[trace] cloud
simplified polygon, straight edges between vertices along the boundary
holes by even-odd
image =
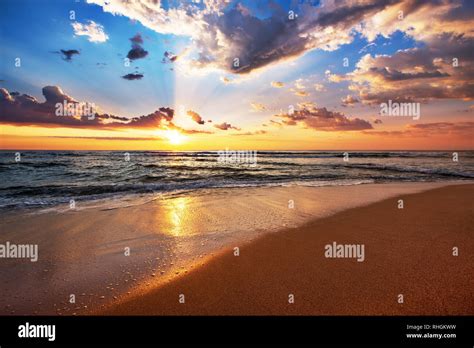
[[[143,74],[137,73],[130,73],[123,76],[121,77],[128,80],[139,80],[143,78],[144,76]]]
[[[143,41],[142,36],[138,33],[133,37],[129,39],[132,43],[132,47],[130,51],[128,52],[127,57],[131,60],[141,59],[146,57],[148,55],[148,51],[147,51],[142,47]]]
[[[345,97],[341,98],[342,106],[351,106],[355,105],[355,104],[360,102],[358,98],[353,96],[354,95],[348,95]]]
[[[303,97],[304,97],[311,95],[307,92],[303,90],[292,90],[296,96]]]
[[[397,31],[403,32],[418,41],[428,41],[433,37],[437,36],[442,33],[450,33],[456,36],[460,34],[464,34],[470,37],[474,36],[472,29],[474,8],[469,5],[467,1],[448,1],[444,0],[436,1],[394,1],[370,17],[366,17],[360,30],[361,34],[371,42],[379,35],[387,38]]]
[[[214,134],[214,132],[202,130],[186,129],[184,129],[175,125],[174,127],[168,127],[168,129],[174,129],[179,131],[182,133],[191,135],[192,134]]]
[[[171,63],[175,62],[178,58],[178,56],[171,52],[165,51],[162,59],[162,63]]]
[[[383,123],[381,119],[375,119],[377,118],[373,119],[373,123],[376,124],[382,124]]]
[[[188,110],[187,113],[195,122],[201,125],[205,124],[205,122],[199,114],[191,110]]]
[[[45,101],[41,103],[33,97],[26,94],[10,93],[4,88],[0,89],[0,108],[2,112],[0,115],[0,123],[8,124],[27,125],[43,125],[52,127],[67,126],[92,126],[100,123],[100,119],[89,120],[86,116],[82,117],[64,116],[56,116],[56,104],[70,103],[74,104],[79,103],[71,97],[67,95],[57,86],[45,86],[42,91]]]
[[[371,135],[389,137],[425,137],[454,135],[458,136],[471,137],[474,132],[474,122],[470,121],[465,122],[448,122],[426,123],[409,124],[405,126],[405,128],[401,130],[391,131],[364,131],[363,134]]]
[[[109,38],[105,32],[103,26],[91,20],[89,20],[87,24],[83,24],[78,22],[71,23],[74,30],[74,34],[78,36],[88,36],[88,41],[96,43],[101,43],[106,42]]]
[[[301,102],[297,103],[298,108],[305,109],[309,109],[316,108],[317,103],[311,102],[305,101],[307,102]]]
[[[105,12],[126,16],[161,34],[169,34],[188,37],[192,43],[193,58],[188,61],[190,67],[199,68],[219,69],[236,74],[248,74],[256,70],[299,57],[312,50],[333,51],[345,44],[353,43],[354,37],[361,36],[369,41],[361,50],[361,54],[375,45],[374,40],[380,36],[387,38],[398,31],[420,43],[429,43],[435,38],[445,34],[470,40],[474,37],[474,8],[467,1],[447,0],[426,1],[406,0],[321,0],[319,6],[313,6],[307,1],[292,2],[291,8],[298,16],[291,20],[288,14],[288,9],[273,1],[263,17],[259,9],[253,10],[238,3],[221,0],[209,0],[199,4],[192,2],[178,2],[169,4],[159,0],[138,2],[125,0],[87,0],[102,7]],[[400,78],[411,79],[404,71],[398,70]],[[427,76],[436,75],[435,71],[430,71]],[[239,64],[235,66],[235,58]]]
[[[88,2],[100,5],[105,12],[126,16],[159,33],[190,37],[193,44],[194,59],[189,62],[193,68],[215,68],[238,74],[246,74],[269,65],[298,57],[311,50],[317,49],[332,51],[344,44],[352,43],[356,28],[360,30],[360,23],[388,6],[394,0],[340,1],[325,1],[324,6],[314,7],[307,3],[295,4],[292,8],[299,16],[290,20],[287,9],[274,2],[268,7],[269,13],[264,17],[239,3],[235,4],[222,0],[206,1],[202,4],[183,2],[176,6],[162,6],[161,1],[132,2],[125,0],[88,0]],[[234,64],[237,57],[239,65]]]
[[[325,73],[326,79],[331,82],[336,83],[350,79],[347,76],[334,74],[329,70],[326,70]]]
[[[220,124],[215,124],[214,127],[219,129],[222,130],[234,129],[235,130],[240,130],[240,128],[233,126],[230,124],[226,122],[224,122]]]
[[[220,78],[221,82],[223,82],[225,84],[231,83],[232,82],[231,79],[228,78],[224,76],[221,76]]]
[[[292,126],[301,124],[308,128],[320,131],[355,131],[371,129],[374,127],[367,121],[359,118],[349,118],[342,113],[330,111],[325,108],[312,107],[296,110],[292,113],[281,114],[275,116],[282,118],[284,124]]]
[[[189,130],[181,128],[173,123],[174,115],[174,110],[167,107],[161,107],[149,114],[130,118],[98,112],[94,110],[92,119],[90,115],[56,116],[57,103],[62,104],[66,103],[75,104],[80,104],[77,100],[66,94],[57,86],[46,86],[42,90],[45,101],[41,102],[29,95],[12,92],[11,93],[4,88],[0,88],[0,123],[21,126],[61,127],[74,128],[105,129],[109,130],[116,129],[175,129],[187,134],[204,133],[212,133],[207,131]]]
[[[132,45],[142,45],[144,42],[142,37],[140,33],[135,34],[131,39],[130,37],[130,41],[132,42]]]
[[[251,104],[250,104],[254,111],[261,112],[261,111],[265,111],[267,109],[265,105],[261,103],[252,102]]]
[[[324,85],[317,83],[316,83],[313,85],[316,91],[320,92],[325,90]]]
[[[269,133],[265,130],[258,130],[253,132],[237,133],[231,135],[236,136],[244,136],[257,135],[261,135]]]
[[[398,51],[391,55],[364,55],[356,65],[356,69],[352,72],[344,75],[327,74],[328,80],[335,82],[348,81],[350,90],[359,93],[360,100],[367,104],[378,104],[390,100],[416,100],[422,102],[439,99],[474,100],[474,87],[472,83],[474,76],[474,29],[474,7],[464,1],[395,1],[370,17],[366,17],[359,31],[370,42],[380,35],[387,38],[398,31],[418,42],[416,47]]]
[[[336,82],[349,81],[349,89],[359,94],[360,100],[367,104],[379,104],[391,100],[398,101],[409,100],[426,101],[440,99],[451,99],[474,100],[474,87],[472,83],[474,76],[474,57],[470,52],[474,52],[474,39],[444,35],[429,42],[428,46],[400,51],[391,56],[383,55],[372,56],[366,55],[356,64],[356,68],[353,72],[331,79]],[[461,62],[457,66],[456,61]]]
[[[274,120],[270,120],[269,122],[273,125],[275,125],[279,127],[283,126],[281,125],[283,124],[279,122]]]
[[[284,87],[284,83],[279,81],[272,81],[271,84],[271,86],[276,88],[280,88]]]
[[[143,141],[158,140],[162,140],[162,138],[158,137],[118,137],[98,136],[43,136],[41,137],[48,138],[73,139],[79,139],[98,140],[102,140],[121,141]]]
[[[69,50],[65,50],[61,49],[60,52],[56,52],[62,54],[63,57],[62,58],[66,61],[71,61],[73,56],[75,55],[79,55],[81,53],[77,50],[73,49]]]
[[[474,56],[470,53],[474,51],[474,39],[444,35],[433,40],[425,47],[399,51],[392,56],[374,56],[366,55],[358,62],[356,70],[345,77],[351,82],[350,89],[359,93],[360,100],[369,104],[377,104],[390,100],[404,100],[409,99],[423,101],[438,99],[451,99],[474,100],[474,87],[472,83],[474,76]],[[453,56],[460,62],[457,66]]]
[[[63,101],[72,102],[76,102],[73,98],[65,94],[59,87],[55,86],[45,86],[42,91],[47,103],[50,104],[62,103]]]
[[[148,55],[148,51],[145,50],[141,47],[137,46],[138,47],[134,47],[128,52],[127,57],[128,58],[131,60],[141,59],[146,57]]]
[[[303,81],[300,77],[300,79],[297,79],[295,82],[295,88],[300,89],[304,89],[306,88],[304,84],[303,85]]]

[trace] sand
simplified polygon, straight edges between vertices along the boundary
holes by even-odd
[[[96,314],[121,315],[470,315],[474,314],[474,242],[472,226],[474,214],[474,184],[436,189],[427,192],[405,196],[403,210],[397,208],[397,201],[393,199],[346,211],[311,222],[301,227],[263,236],[259,240],[242,247],[239,256],[235,256],[232,249],[226,250],[205,265],[186,276],[154,290],[135,294],[133,298],[112,306]],[[330,259],[324,257],[324,246],[335,241],[342,243],[365,243],[366,258],[363,263],[352,259]],[[453,256],[453,247],[459,247],[459,256]],[[294,295],[294,303],[289,303],[289,294]],[[184,295],[184,303],[179,302],[180,294]],[[399,303],[399,295],[403,295],[403,303]]]
[[[472,284],[467,276],[473,269],[467,257],[473,242],[467,235],[472,224],[472,185],[468,183],[410,197],[413,193],[444,187],[448,183],[402,183],[398,184],[375,184],[339,187],[287,187],[220,189],[112,209],[105,206],[91,208],[79,201],[76,210],[59,209],[39,214],[29,213],[2,215],[0,221],[0,242],[38,244],[39,261],[2,259],[0,270],[0,314],[51,314],[56,315],[111,314],[275,314],[472,313]],[[327,259],[323,257],[322,243],[365,243],[366,258],[364,262],[346,259]],[[449,257],[453,244],[460,244],[460,256]],[[398,293],[405,294],[405,304],[394,306]],[[396,200],[405,198],[405,210],[396,209]],[[295,304],[288,305],[289,292],[295,294]],[[178,294],[185,294],[185,304],[178,304]],[[240,257],[233,256],[233,249],[240,247]],[[75,296],[75,303],[69,303],[71,294]],[[130,248],[130,255],[125,255],[125,248]],[[431,306],[424,302],[434,298]],[[425,295],[424,300],[418,296],[419,292]],[[424,195],[436,195],[427,200]],[[294,209],[288,206],[294,200]]]

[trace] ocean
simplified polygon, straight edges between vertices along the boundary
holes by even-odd
[[[0,151],[0,210],[47,208],[68,204],[73,200],[77,202],[99,202],[103,199],[110,204],[112,200],[116,205],[127,204],[134,198],[152,199],[156,197],[181,195],[191,191],[204,194],[209,190],[220,188],[301,185],[308,186],[356,185],[370,183],[453,181],[474,179],[474,151],[458,151],[458,161],[453,161],[453,152],[388,151],[364,152],[348,152],[348,161],[344,161],[343,151],[257,151],[254,163],[244,162],[220,161],[218,151],[194,152],[126,151],[20,151],[20,157],[16,156],[17,151]]]

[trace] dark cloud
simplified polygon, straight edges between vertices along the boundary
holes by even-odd
[[[147,56],[148,55],[148,51],[145,50],[141,47],[136,46],[138,47],[134,47],[128,52],[127,56],[130,60],[134,60],[143,58]]]
[[[58,53],[62,54],[62,58],[66,61],[71,61],[74,55],[79,55],[80,53],[78,50],[74,49],[69,50],[65,50],[61,49]]]
[[[162,63],[171,63],[175,62],[178,58],[178,55],[176,55],[171,52],[165,51],[164,54],[164,56],[162,60]]]
[[[132,45],[142,45],[143,43],[143,38],[142,38],[140,33],[137,33],[136,35],[131,38],[130,39],[131,43],[132,41]]]
[[[404,73],[387,67],[379,68],[375,67],[371,69],[374,74],[377,74],[387,81],[399,81],[415,79],[426,78],[446,77],[450,75],[446,73],[442,73],[438,70],[413,73]]]
[[[144,76],[143,74],[137,73],[130,73],[123,76],[121,77],[128,80],[139,80],[143,78]]]
[[[202,6],[183,6],[166,9],[160,6],[150,6],[140,3],[123,1],[118,7],[113,4],[103,3],[99,0],[90,0],[101,5],[105,11],[121,14],[137,20],[160,33],[191,36],[197,57],[192,63],[198,67],[216,67],[239,74],[244,74],[278,61],[299,56],[312,49],[334,50],[341,45],[351,42],[353,38],[351,31],[361,20],[385,8],[388,3],[397,2],[388,0],[365,1],[361,4],[334,2],[325,6],[313,7],[309,4],[295,2],[291,8],[298,16],[290,19],[287,9],[275,2],[268,5],[264,17],[239,3],[231,5],[219,1],[206,3]],[[237,57],[239,61],[238,67],[234,64]]]
[[[75,100],[71,97],[67,95],[57,86],[47,86],[42,89],[42,93],[46,100],[46,103],[49,104],[63,103],[64,101],[71,102],[75,102]]]
[[[76,100],[66,94],[58,86],[45,86],[42,91],[45,101],[41,102],[31,96],[15,92],[9,93],[5,88],[0,88],[0,123],[22,126],[63,127],[75,128],[106,129],[130,128],[145,129],[149,128],[154,129],[175,129],[187,134],[204,133],[211,133],[211,132],[192,130],[187,130],[177,126],[173,123],[174,115],[174,110],[167,107],[162,107],[150,114],[131,118],[107,114],[100,114],[94,111],[94,117],[80,116],[56,116],[56,103],[78,103]]]
[[[388,0],[368,1],[358,4],[338,2],[326,7],[312,7],[308,4],[294,5],[291,9],[299,16],[290,20],[288,11],[274,3],[269,9],[273,12],[267,17],[256,16],[239,4],[218,16],[212,15],[206,15],[203,19],[207,24],[205,34],[195,40],[200,54],[197,61],[198,65],[216,64],[227,70],[240,74],[244,74],[278,61],[301,55],[309,50],[318,48],[326,50],[332,50],[353,40],[351,30],[354,26],[365,18],[383,9],[389,4],[398,1]],[[239,58],[239,67],[234,66],[235,58]],[[318,34],[325,32],[325,28],[331,28],[325,35]],[[222,42],[228,45],[224,48]],[[220,52],[226,52],[224,57]]]
[[[311,6],[310,1],[291,1],[289,7],[281,5],[275,1],[271,1],[265,5],[258,5],[247,8],[240,2],[214,1],[204,2],[204,5],[163,6],[124,0],[117,4],[101,0],[88,0],[99,5],[107,12],[127,16],[160,33],[186,36],[192,39],[192,49],[196,55],[194,66],[218,68],[239,74],[245,74],[274,63],[298,56],[315,49],[330,51],[352,42],[358,34],[368,40],[370,45],[379,36],[390,37],[394,32],[399,31],[418,42],[423,42],[442,32],[457,35],[461,33],[471,36],[473,6],[467,1],[436,0],[432,1],[410,0],[336,0],[318,2],[318,6]],[[445,76],[446,71],[404,71],[391,65],[391,71],[379,71],[388,80],[398,81],[403,80],[435,78]],[[398,18],[398,11],[402,11],[404,16],[403,20]],[[298,15],[291,19],[289,9]],[[235,65],[235,59],[240,63]]]
[[[188,112],[187,110],[187,115],[188,115],[197,123],[201,125],[205,124],[205,122],[199,114],[191,110],[189,110]]]
[[[168,124],[172,121],[174,114],[174,110],[170,108],[165,107],[161,107],[156,111],[150,114],[132,118],[126,125],[131,128],[149,128],[158,127],[164,124]]]
[[[233,126],[230,124],[226,122],[224,122],[220,124],[215,124],[214,127],[219,129],[222,130],[234,129],[235,130],[240,130],[240,128]]]
[[[27,125],[39,125],[51,127],[69,126],[74,127],[88,127],[96,125],[100,125],[100,118],[96,118],[89,120],[87,116],[76,118],[77,117],[56,116],[56,103],[77,103],[73,98],[67,95],[57,86],[45,86],[42,90],[45,101],[41,103],[33,97],[26,94],[20,94],[14,92],[10,94],[6,89],[0,89],[0,108],[2,112],[0,115],[0,123],[8,124]]]
[[[141,59],[146,57],[148,55],[148,51],[147,51],[142,47],[143,41],[143,40],[140,34],[137,34],[129,40],[132,42],[132,47],[130,51],[128,52],[127,57],[131,60]]]
[[[130,118],[126,117],[122,117],[113,115],[106,114],[102,114],[99,116],[103,119],[108,119],[115,120],[119,121],[126,122],[130,121]]]
[[[291,114],[281,114],[275,116],[282,118],[284,124],[292,126],[295,125],[302,124],[308,128],[314,129],[320,131],[355,131],[371,129],[374,127],[367,121],[359,118],[349,118],[342,113],[330,111],[325,108],[319,108],[313,107],[306,109],[296,110]]]
[[[399,2],[400,1],[388,0],[378,0],[376,1],[364,1],[359,3],[355,2],[341,4],[342,6],[323,13],[319,16],[317,22],[320,26],[327,27],[343,21],[346,21],[350,23],[354,23],[359,22],[365,18],[369,13],[373,13],[378,11],[384,9],[387,5]]]

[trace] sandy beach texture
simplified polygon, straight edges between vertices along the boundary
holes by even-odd
[[[474,272],[472,227],[474,212],[474,185],[442,188],[405,197],[405,208],[399,211],[393,199],[350,210],[309,223],[302,227],[266,236],[242,248],[237,258],[230,249],[212,260],[204,267],[168,285],[146,293],[136,294],[134,298],[105,310],[102,314],[153,314],[286,315],[290,314],[323,315],[449,315],[474,313]],[[366,261],[359,263],[352,259],[329,259],[324,257],[324,245],[333,242],[365,244]],[[461,250],[458,257],[453,256],[452,249],[455,245]],[[185,294],[185,304],[179,303],[179,294]],[[289,303],[289,293],[294,295],[294,304]],[[403,295],[403,305],[398,302],[399,294]]]
[[[1,285],[0,314],[57,314],[168,315],[191,314],[215,315],[302,314],[348,315],[369,314],[474,314],[473,283],[474,266],[472,233],[474,184],[407,183],[365,185],[341,187],[293,187],[217,190],[199,195],[188,195],[115,209],[96,209],[1,216],[1,243],[38,243],[39,261],[3,259],[0,271]],[[325,258],[324,246],[333,242],[365,245],[365,260]],[[404,199],[404,209],[397,209],[397,199]],[[453,247],[459,247],[459,256],[453,256]],[[75,295],[75,303],[69,303],[71,293]],[[241,255],[233,256],[236,245]],[[289,303],[289,294],[294,295],[294,303]],[[289,200],[294,200],[294,208],[289,208]],[[184,295],[184,303],[180,303],[180,295]],[[128,247],[131,255],[123,254]],[[404,303],[398,303],[400,293]]]

